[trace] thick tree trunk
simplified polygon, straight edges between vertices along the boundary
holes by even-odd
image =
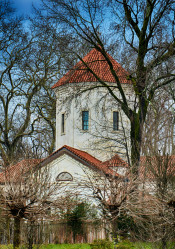
[[[139,173],[139,166],[140,160],[141,146],[142,138],[143,126],[140,122],[139,118],[136,116],[131,123],[131,130],[130,134],[131,140],[131,171],[134,176],[137,177]]]
[[[13,248],[15,249],[19,248],[20,242],[21,225],[21,218],[19,217],[15,217],[14,220],[14,231],[13,244]]]

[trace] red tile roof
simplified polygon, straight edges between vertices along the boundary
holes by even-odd
[[[60,149],[65,148],[72,152],[79,157],[84,160],[91,164],[96,165],[96,166],[100,164],[102,162],[88,153],[84,151],[76,149],[72,147],[65,145]]]
[[[142,156],[140,160],[140,164],[139,173],[140,177],[144,179],[152,179],[164,177],[174,177],[175,175],[175,155],[171,155],[169,156],[152,156],[150,157],[146,156]]]
[[[128,165],[124,160],[120,158],[118,154],[114,155],[111,159],[104,162],[102,164],[107,166],[108,167],[128,167]]]
[[[72,147],[65,145],[61,147],[61,148],[54,152],[45,159],[42,163],[45,163],[45,161],[51,159],[51,157],[62,151],[67,150],[77,156],[81,159],[90,164],[91,165],[95,166],[97,169],[102,171],[107,174],[114,174],[114,171],[112,170],[104,164],[99,160],[88,153],[84,151],[76,149]],[[115,173],[115,175],[119,175],[117,174]]]
[[[23,174],[27,173],[27,171],[39,164],[41,161],[41,159],[27,159],[23,160],[14,165],[10,166],[9,167],[4,169],[4,171],[0,173],[0,182],[3,183],[7,181],[15,181]]]
[[[31,159],[23,160],[16,164],[11,166],[0,173],[0,183],[4,183],[6,181],[16,181],[21,174],[26,172],[32,168],[40,164],[44,163],[44,165],[48,163],[48,160],[51,161],[53,156],[60,152],[64,152],[68,151],[72,153],[76,156],[97,169],[100,170],[106,174],[118,176],[120,175],[111,169],[111,167],[128,167],[128,164],[123,160],[117,154],[110,159],[104,162],[101,161],[84,151],[76,149],[69,146],[65,145],[53,153],[43,160],[44,159]],[[156,176],[160,178],[160,177],[164,177],[165,172],[166,168],[166,163],[168,163],[167,174],[166,172],[167,177],[175,176],[175,155],[174,155],[167,157],[168,156],[156,157],[148,157],[142,156],[139,170],[139,174],[142,179],[155,179]],[[56,158],[54,156],[53,160]]]
[[[102,81],[109,82],[113,83],[116,82],[110,70],[109,66],[107,62],[101,53],[101,52],[94,48],[83,58],[83,60],[88,66]],[[95,76],[91,73],[83,63],[82,61],[79,61],[75,66],[58,81],[52,88],[55,88],[68,83],[93,82],[98,82],[98,81]],[[108,58],[109,58],[112,63],[114,69],[121,83],[125,84],[130,83],[132,83],[126,78],[129,74],[126,70],[107,53]]]
[[[122,166],[122,165],[126,167],[128,165],[117,155],[115,155],[112,159],[105,162],[103,162],[94,157],[88,153],[84,151],[76,149],[72,147],[65,145],[53,153],[43,160],[44,159],[26,159],[21,161],[16,164],[11,166],[8,168],[4,169],[4,171],[0,173],[0,183],[3,183],[7,181],[15,181],[23,174],[27,173],[27,171],[41,163],[41,166],[46,164],[50,162],[50,159],[52,162],[52,157],[60,152],[64,152],[68,151],[72,153],[87,163],[93,166],[97,169],[100,170],[106,174],[118,176],[120,176],[109,167],[116,166]],[[53,161],[55,158],[54,156]]]

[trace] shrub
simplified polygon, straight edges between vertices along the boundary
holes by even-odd
[[[90,244],[91,249],[113,249],[113,243],[108,240],[104,240],[100,239],[98,240],[94,240],[93,244]]]
[[[118,231],[120,231],[119,234],[120,235],[125,238],[129,238],[130,232],[136,231],[137,234],[137,231],[133,218],[127,215],[121,214],[117,219],[117,223]]]
[[[124,241],[123,241],[116,245],[116,248],[121,249],[125,249],[136,248],[134,246],[130,241],[126,240]]]

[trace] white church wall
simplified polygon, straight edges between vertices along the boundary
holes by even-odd
[[[49,170],[50,174],[51,180],[54,184],[58,180],[56,179],[59,174],[63,172],[67,172],[72,175],[73,179],[72,181],[58,181],[58,188],[56,197],[60,196],[64,196],[64,198],[67,194],[68,198],[76,199],[77,197],[89,202],[89,203],[97,205],[97,201],[93,198],[93,190],[88,184],[89,180],[91,183],[97,174],[98,179],[99,177],[99,172],[97,172],[86,166],[69,156],[65,154],[63,154],[58,158],[49,163],[47,166]]]
[[[108,160],[113,154],[118,153],[122,156],[126,154],[125,152],[124,143],[127,141],[129,147],[129,140],[130,124],[128,119],[125,114],[121,111],[120,107],[116,101],[109,94],[105,88],[95,88],[94,90],[88,91],[78,94],[79,88],[85,88],[92,87],[92,83],[80,83],[78,84],[72,84],[61,86],[56,89],[57,100],[56,127],[56,149],[58,149],[64,145],[68,145],[72,147],[86,151],[100,160]],[[89,111],[89,127],[88,131],[82,131],[82,111]],[[113,132],[113,111],[119,112],[119,130]],[[123,86],[126,95],[132,106],[133,97],[131,85],[127,84]],[[65,132],[61,133],[61,115],[65,114]],[[116,94],[120,99],[120,94],[116,90]],[[125,140],[124,137],[124,132],[125,130]]]
[[[71,157],[65,154],[63,154],[58,158],[52,161],[48,166],[50,170],[51,174],[51,177],[52,181],[55,181],[57,176],[62,172],[69,172],[75,179],[78,176],[83,178],[86,177],[85,172],[84,172],[82,167],[80,163],[77,163],[77,161]]]

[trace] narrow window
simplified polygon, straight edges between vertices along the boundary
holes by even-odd
[[[62,114],[61,119],[61,133],[64,134],[65,132],[65,114]]]
[[[82,130],[88,130],[89,116],[89,112],[87,111],[83,111],[82,114]]]
[[[119,113],[116,111],[114,111],[113,114],[113,130],[115,131],[119,129]]]

